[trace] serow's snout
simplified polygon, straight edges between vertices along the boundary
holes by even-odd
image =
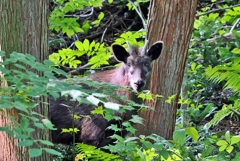
[[[138,80],[138,81],[134,83],[137,87],[137,90],[141,90],[144,86],[145,84],[143,80]]]

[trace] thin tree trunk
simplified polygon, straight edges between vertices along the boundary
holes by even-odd
[[[147,37],[151,44],[156,41],[160,40],[164,42],[164,48],[162,54],[158,60],[154,62],[152,66],[153,68],[149,86],[150,91],[154,94],[160,94],[164,96],[164,99],[159,99],[153,102],[144,102],[149,106],[154,107],[154,111],[152,110],[147,110],[143,111],[140,115],[145,119],[144,126],[140,125],[137,126],[138,132],[140,134],[148,135],[154,133],[159,135],[167,139],[172,139],[173,132],[175,127],[177,104],[183,77],[185,64],[186,64],[188,47],[191,36],[192,30],[196,9],[197,4],[197,0],[152,0],[150,3],[150,9],[148,29]],[[168,97],[173,95],[176,95],[171,104],[166,103],[165,101]]]
[[[0,45],[2,50],[6,52],[7,58],[14,51],[22,53],[27,53],[31,54],[35,56],[37,61],[41,62],[48,57],[48,18],[49,0],[17,0],[19,1],[11,0],[1,0],[0,7]],[[17,140],[10,138],[4,133],[0,131],[0,161],[26,161],[33,160],[46,161],[51,160],[51,156],[45,152],[41,157],[39,157],[32,159],[29,158],[28,148],[24,147],[23,148],[17,147]],[[12,116],[18,117],[17,113],[14,109],[3,112],[0,112],[0,126],[6,126],[10,124],[9,116],[14,115]],[[36,139],[49,140],[49,130],[44,130],[36,129],[32,137]],[[48,106],[44,104],[40,103],[38,107],[34,108],[36,113],[37,112],[45,116],[48,116]],[[14,69],[12,65],[11,65],[6,68],[10,69]],[[40,99],[43,101],[43,98]],[[38,73],[40,75],[42,74]]]

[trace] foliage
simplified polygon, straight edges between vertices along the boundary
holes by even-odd
[[[65,72],[59,70],[55,68],[50,68],[48,67],[54,64],[48,60],[45,60],[43,64],[36,62],[34,57],[26,53],[26,55],[14,52],[10,56],[10,58],[6,58],[5,61],[0,63],[0,70],[4,76],[4,78],[10,86],[1,88],[0,97],[0,106],[1,112],[4,112],[4,108],[8,110],[14,108],[19,112],[19,118],[11,117],[12,124],[9,124],[8,127],[0,127],[0,131],[5,131],[9,135],[13,137],[20,140],[17,146],[28,146],[32,147],[36,143],[40,148],[30,148],[29,153],[30,157],[36,157],[41,155],[43,150],[48,153],[56,155],[62,155],[53,149],[46,148],[42,148],[41,149],[42,145],[53,146],[53,143],[47,140],[34,140],[30,135],[35,132],[35,128],[44,129],[48,129],[53,130],[55,129],[50,121],[46,118],[38,113],[34,112],[34,108],[37,108],[40,102],[37,104],[36,100],[53,92],[52,90],[48,88],[48,84],[50,79],[56,79],[52,71],[66,75]],[[10,65],[8,64],[13,64],[16,69],[10,70],[6,69],[4,66]],[[32,71],[44,72],[42,77],[41,77]],[[1,57],[5,58],[4,52],[0,52]],[[3,78],[0,78],[1,82],[3,81]],[[11,130],[10,127],[14,127]]]
[[[90,58],[89,62],[87,63],[90,65],[92,65],[91,68],[95,68],[100,66],[103,65],[107,65],[108,63],[107,61],[110,55],[111,55],[109,49],[103,46],[105,45],[94,41],[90,43],[89,44],[89,40],[85,39],[83,42],[79,41],[75,42],[75,46],[77,47],[77,50],[73,50],[69,48],[67,49],[62,49],[57,52],[59,53],[54,53],[49,56],[49,60],[53,61],[56,65],[63,65],[63,66],[67,64],[68,65],[71,67],[77,68],[81,63],[81,61],[76,58],[79,57],[85,54],[87,54]]]
[[[203,8],[198,12],[197,17],[194,23],[194,29],[190,45],[188,62],[188,68],[187,72],[188,78],[187,85],[188,89],[188,93],[187,93],[190,104],[189,113],[190,116],[197,110],[201,107],[203,109],[198,112],[203,112],[207,114],[207,111],[204,111],[203,105],[211,103],[211,102],[215,104],[215,106],[223,106],[223,103],[217,104],[212,100],[210,100],[218,95],[217,91],[222,90],[223,79],[228,81],[225,87],[234,89],[235,93],[237,89],[238,80],[236,75],[238,68],[237,69],[239,56],[237,54],[239,46],[239,41],[238,32],[234,30],[238,24],[239,12],[239,6],[235,6],[233,1],[226,3],[221,3],[216,6],[216,10],[212,10],[209,6]],[[217,13],[218,9],[225,11],[222,13]],[[209,82],[208,78],[215,81],[213,82]],[[214,111],[209,109],[211,113]],[[211,4],[215,6],[215,3]],[[221,84],[216,84],[215,82],[219,83]],[[192,117],[193,120],[196,117]]]
[[[69,38],[70,37],[79,32],[85,33],[89,31],[90,27],[89,21],[86,20],[83,24],[82,28],[80,26],[78,22],[77,22],[81,16],[81,14],[75,14],[74,17],[67,17],[67,14],[70,13],[76,12],[77,10],[81,10],[85,7],[101,7],[102,5],[102,0],[95,0],[85,1],[69,0],[70,1],[66,2],[63,0],[56,0],[56,2],[55,2],[57,5],[52,12],[49,18],[50,24],[50,29],[55,31],[58,32],[62,31],[63,34],[67,34]],[[101,13],[98,17],[98,20],[95,21],[91,24],[95,25],[98,25],[103,17],[105,16]]]
[[[78,143],[76,146],[76,147],[79,152],[80,153],[76,155],[75,160],[92,160],[105,161],[109,161],[113,160],[118,161],[118,160],[120,161],[121,160],[119,156],[101,151],[100,149],[96,149],[96,147],[95,146],[87,145],[82,143]]]
[[[144,160],[148,161],[153,160],[181,160],[184,158],[190,158],[188,149],[184,146],[183,145],[186,138],[186,134],[192,138],[196,141],[198,140],[198,133],[195,128],[191,127],[189,128],[176,130],[174,133],[174,137],[172,141],[165,140],[165,139],[155,134],[154,134],[147,136],[141,135],[138,137],[135,136],[131,137],[123,138],[118,135],[113,135],[113,138],[117,139],[116,144],[114,145],[109,145],[104,147],[104,149],[106,149],[113,153],[118,153],[116,154],[120,155],[123,160],[131,160],[137,161]]]
[[[235,42],[225,43],[227,47],[219,47],[219,53],[220,57],[224,58],[225,61],[220,63],[215,64],[211,64],[205,69],[206,77],[210,80],[215,83],[222,83],[224,88],[232,90],[236,94],[229,98],[234,102],[227,105],[223,105],[221,110],[216,113],[211,121],[206,124],[206,127],[209,128],[217,125],[221,121],[228,116],[232,116],[240,111],[239,106],[239,99],[235,96],[239,94],[240,89],[239,74],[239,47],[240,41],[238,32],[233,30],[235,25],[238,23],[239,19],[237,19],[239,16],[239,11],[240,7],[235,7],[231,10],[227,9],[222,18],[218,20],[218,23],[222,23],[223,25],[227,23],[232,23],[233,27],[231,28],[230,33],[231,37],[235,37]],[[222,140],[218,141],[217,144],[220,148],[219,151],[223,151],[225,150],[229,153],[235,153],[236,157],[240,154],[232,152],[233,148],[229,135],[229,131],[226,135],[226,141]],[[222,28],[219,32],[219,34],[226,37],[226,32]],[[235,137],[233,135],[233,140]],[[224,144],[227,142],[229,144]]]
[[[103,65],[109,65],[108,60],[111,55],[111,51],[110,47],[105,47],[103,43],[101,43],[93,41],[90,43],[88,39],[85,39],[83,42],[79,41],[75,41],[75,45],[77,48],[77,50],[73,50],[69,48],[67,49],[62,49],[60,50],[56,53],[54,53],[49,56],[49,60],[53,61],[56,65],[64,65],[62,66],[68,65],[71,67],[77,68],[80,64],[81,66],[81,61],[77,59],[79,57],[84,55],[85,53],[89,58],[88,65],[90,65],[92,69],[93,68],[97,68]],[[130,31],[120,35],[120,37],[115,40],[115,43],[118,44],[123,45],[126,49],[127,45],[123,43],[127,41],[134,46],[142,46],[144,42],[137,42],[137,40],[145,35],[145,32],[139,31],[141,32],[130,32]]]
[[[43,64],[36,62],[34,57],[28,54],[23,54],[14,52],[10,56],[10,58],[5,58],[4,52],[0,52],[2,58],[3,57],[5,61],[0,63],[0,71],[4,74],[4,78],[10,86],[1,88],[0,97],[0,106],[1,112],[4,112],[4,108],[8,110],[14,108],[19,112],[19,119],[12,117],[12,124],[7,127],[0,127],[0,130],[8,133],[8,134],[16,139],[20,139],[18,146],[27,146],[31,147],[29,153],[30,157],[36,157],[41,155],[44,150],[50,154],[62,156],[61,154],[52,148],[42,148],[41,144],[53,147],[53,143],[47,140],[34,140],[31,135],[35,130],[37,128],[55,130],[53,124],[46,118],[33,111],[42,103],[47,103],[41,101],[38,98],[45,96],[51,95],[55,98],[59,98],[59,94],[71,96],[73,99],[82,103],[92,104],[98,107],[99,103],[107,109],[97,108],[91,113],[102,113],[108,120],[117,119],[120,117],[113,116],[114,110],[118,110],[122,113],[128,110],[135,110],[131,106],[140,107],[143,105],[139,105],[123,97],[120,98],[129,104],[122,106],[116,103],[109,102],[105,97],[112,96],[117,87],[118,86],[105,83],[101,83],[82,78],[82,79],[77,78],[67,79],[63,81],[58,81],[54,74],[55,73],[61,74],[66,77],[68,77],[66,73],[54,67],[52,62],[46,59]],[[131,120],[125,122],[126,126],[126,130],[134,132],[134,129],[130,122],[141,123],[141,119],[137,116],[133,116]],[[14,64],[15,69],[11,70],[4,68],[9,64]],[[92,89],[91,90],[83,88],[83,83]],[[126,90],[122,86],[119,90]],[[37,143],[38,148],[32,146]],[[43,76],[36,74],[42,72]],[[120,99],[118,96],[114,99]],[[8,128],[12,126],[14,127],[12,129]],[[0,81],[3,81],[2,77]]]
[[[112,137],[117,140],[114,145],[109,145],[104,148],[120,156],[124,160],[184,160],[213,160],[225,160],[237,158],[240,155],[235,151],[227,152],[218,150],[218,146],[221,135],[213,135],[207,130],[211,127],[217,125],[217,123],[230,114],[236,113],[232,110],[237,110],[237,100],[231,105],[216,104],[211,98],[214,97],[215,91],[221,89],[222,84],[217,85],[215,82],[211,82],[207,79],[208,69],[218,68],[218,65],[227,66],[229,69],[224,69],[224,73],[228,74],[232,76],[230,72],[238,73],[238,67],[233,71],[232,66],[238,59],[239,46],[238,39],[238,32],[235,32],[233,27],[237,21],[239,16],[239,6],[235,6],[235,1],[222,2],[218,3],[212,0],[212,6],[216,8],[216,12],[207,5],[199,10],[194,25],[194,29],[190,45],[187,74],[188,79],[187,83],[188,87],[187,98],[181,98],[178,103],[182,105],[187,105],[187,113],[189,117],[188,122],[188,126],[183,128],[181,121],[177,121],[176,125],[176,129],[174,133],[173,140],[168,141],[156,135],[144,136],[135,136],[135,128],[129,127],[132,121],[124,122],[123,126],[134,135],[124,138],[116,134]],[[120,37],[115,36],[115,42],[126,47],[125,41],[132,43],[142,47],[142,42],[138,40],[144,36],[145,32],[128,32],[121,33]],[[67,49],[62,50],[69,50],[69,57],[62,55],[61,50],[53,55],[58,55],[60,61],[56,61],[50,57],[57,65],[67,65],[71,67],[78,67],[82,65],[80,61],[74,64],[74,60],[80,56],[73,52],[80,50],[76,46],[77,50]],[[84,43],[90,46],[91,42],[86,39],[81,41],[83,51],[89,58],[94,60],[93,65],[99,61],[99,65],[93,66],[90,63],[92,69],[106,64],[101,64],[101,59],[96,56],[101,55],[106,63],[110,55],[103,56],[94,50],[85,50]],[[135,9],[137,12],[141,11],[139,3],[145,3],[148,1],[132,1],[122,0],[123,4],[127,4],[129,10]],[[223,108],[214,116],[213,120],[209,121],[204,127],[199,125],[204,120],[209,118],[216,111],[218,106]],[[149,93],[143,93],[138,96],[143,99],[152,99],[164,97],[160,95],[153,96]],[[117,132],[122,129],[113,125],[108,128]],[[172,95],[167,98],[166,103],[172,103],[172,99],[177,95]],[[183,120],[183,110],[181,109],[178,114],[179,118],[178,120]],[[134,116],[137,123],[142,122],[138,116]],[[103,46],[108,54],[111,48]],[[233,83],[238,84],[238,79],[233,79]],[[236,90],[231,84],[227,87]],[[238,149],[238,143],[236,143],[234,149]],[[218,69],[217,72],[223,72],[223,69]],[[88,55],[94,51],[95,55]],[[218,9],[224,12],[218,12],[217,9]],[[146,22],[143,19],[143,24]],[[84,41],[89,41],[88,44]]]
[[[240,41],[238,27],[239,23],[240,7],[235,5],[237,1],[217,2],[213,0],[210,6],[205,1],[207,5],[199,10],[194,25],[194,29],[190,43],[187,74],[188,79],[187,83],[188,87],[187,98],[181,98],[178,103],[188,107],[186,112],[190,118],[186,120],[188,126],[184,128],[182,123],[184,110],[179,109],[173,140],[167,140],[155,134],[147,136],[136,136],[136,130],[132,123],[142,123],[142,119],[137,115],[133,115],[131,119],[122,123],[121,127],[112,124],[109,128],[116,133],[111,137],[116,140],[113,145],[105,146],[103,151],[94,147],[80,143],[75,144],[76,151],[72,151],[75,159],[96,160],[144,160],[148,161],[153,160],[238,160],[240,153],[239,135],[234,135],[229,132],[212,134],[210,127],[217,125],[221,120],[238,112],[240,107],[239,94],[239,65]],[[0,108],[2,113],[6,109],[15,108],[19,113],[19,119],[11,118],[15,124],[13,129],[6,127],[0,127],[0,131],[4,131],[16,139],[20,139],[19,146],[28,146],[32,147],[29,152],[30,157],[36,157],[41,155],[43,151],[56,155],[61,160],[66,154],[63,149],[60,155],[58,145],[55,151],[51,142],[46,140],[35,140],[30,136],[37,128],[54,130],[53,126],[49,120],[33,111],[41,102],[39,98],[50,94],[57,98],[61,95],[70,95],[74,100],[96,105],[96,109],[91,113],[103,115],[108,120],[119,120],[118,116],[113,116],[113,109],[103,109],[103,107],[112,108],[122,113],[127,110],[133,110],[133,106],[143,109],[145,105],[139,105],[123,97],[115,99],[123,99],[129,105],[109,104],[106,96],[112,96],[115,90],[126,90],[115,85],[91,81],[87,79],[71,78],[59,82],[53,73],[63,75],[66,79],[68,75],[54,66],[63,66],[73,68],[81,68],[84,64],[81,58],[85,55],[89,61],[87,65],[94,69],[104,65],[108,65],[111,49],[106,42],[88,39],[81,39],[77,37],[68,48],[62,48],[48,57],[53,63],[47,60],[43,64],[35,62],[35,58],[27,54],[13,53],[10,58],[6,58],[4,62],[0,64],[0,69],[10,86],[1,89],[0,96]],[[92,27],[100,27],[106,16],[104,12],[100,12],[91,20],[82,18],[81,11],[102,6],[102,0],[79,1],[73,0],[66,1],[62,0],[54,0],[55,7],[50,16],[49,22],[52,34],[66,34],[69,38],[79,33],[88,34]],[[120,33],[114,33],[114,42],[127,48],[126,41],[133,45],[142,46],[146,31],[129,31]],[[230,93],[233,102],[229,104],[217,104],[213,101],[214,93],[223,87],[233,90],[236,93]],[[147,0],[139,0],[135,1],[121,0],[130,10],[134,8],[137,12],[141,12],[140,3],[146,4]],[[154,96],[147,91],[139,94],[139,98],[150,100],[162,98],[160,94]],[[128,131],[131,135],[124,138],[117,134],[123,130]],[[9,71],[1,65],[13,64],[16,69]],[[166,102],[171,104],[175,95],[167,97]],[[73,133],[77,129],[71,128],[62,131]],[[211,121],[209,118],[217,109],[219,110]],[[91,90],[83,89],[83,84],[89,86]],[[60,43],[63,41],[58,39],[50,43]],[[42,148],[43,144],[51,148]],[[74,118],[83,116],[72,115]],[[216,11],[212,10],[211,6],[215,7]],[[42,72],[43,76],[35,74]],[[208,119],[206,124],[202,120]],[[31,145],[38,144],[37,148]],[[98,106],[100,101],[103,106]],[[113,4],[112,0],[107,1]],[[1,51],[1,56],[5,56]],[[217,106],[221,107],[220,111]]]
[[[229,153],[230,153],[234,150],[234,146],[232,145],[239,143],[240,141],[240,135],[236,136],[232,136],[231,138],[230,133],[228,130],[225,134],[225,140],[220,140],[216,143],[219,147],[219,151],[223,151],[225,150]]]
[[[206,74],[208,78],[214,82],[219,83],[223,81],[227,81],[226,82],[224,87],[232,90],[235,92],[240,93],[240,78],[239,80],[240,74],[240,57],[238,57],[234,59],[233,62],[228,63],[221,65],[215,66],[213,69],[210,65],[207,69],[206,67]],[[234,48],[233,50],[237,49],[238,48]]]
[[[236,1],[228,1],[230,2],[214,3],[206,2],[207,6],[202,8],[198,11],[194,25],[194,30],[192,34],[192,41],[190,42],[189,55],[187,67],[187,94],[183,93],[180,103],[181,104],[185,101],[187,109],[180,109],[177,121],[177,126],[183,126],[181,121],[186,121],[188,126],[195,126],[199,133],[200,140],[195,144],[188,141],[184,144],[191,146],[188,148],[197,153],[202,153],[202,155],[196,156],[197,160],[226,160],[235,159],[240,155],[235,151],[231,151],[231,153],[224,153],[227,151],[219,151],[216,147],[216,143],[220,140],[221,134],[216,135],[212,134],[214,126],[217,126],[219,122],[238,113],[239,109],[238,91],[239,79],[238,61],[239,57],[238,53],[239,45],[239,31],[237,31],[239,24],[239,6]],[[224,104],[224,102],[216,102],[217,99],[223,100],[227,98],[226,97],[232,101],[232,103]],[[209,120],[209,116],[211,116],[218,110],[211,121]],[[222,86],[228,89],[222,92]],[[187,115],[183,117],[183,113],[187,113]],[[223,96],[218,93],[220,90]],[[204,2],[200,4],[204,7]],[[235,93],[231,92],[229,89],[234,91]],[[238,145],[236,145],[236,149],[238,149]],[[209,6],[215,6],[212,8]],[[209,81],[209,77],[212,81]]]
[[[191,121],[193,121],[193,123],[197,124],[199,123],[212,114],[213,114],[213,113],[216,109],[217,108],[212,105],[214,104],[208,104],[207,106],[199,105],[197,106],[199,107],[195,107],[194,104],[191,104],[187,112],[190,117]]]

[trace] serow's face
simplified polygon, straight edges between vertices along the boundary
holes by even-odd
[[[118,45],[113,45],[112,48],[115,56],[117,60],[122,61],[124,64],[125,71],[128,77],[129,83],[133,90],[139,92],[143,90],[150,75],[152,70],[151,66],[151,62],[156,59],[158,58],[161,53],[163,45],[163,42],[159,41],[156,42],[147,50],[148,41],[147,40],[143,48],[136,48],[132,47],[128,42],[128,46],[129,50],[128,53],[122,46]]]

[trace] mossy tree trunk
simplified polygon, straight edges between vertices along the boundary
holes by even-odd
[[[0,42],[1,50],[5,51],[7,58],[14,51],[22,53],[27,53],[31,54],[35,56],[38,62],[43,62],[43,60],[47,58],[48,54],[48,20],[49,0],[7,0],[1,0],[0,7]],[[23,161],[36,160],[43,161],[52,160],[49,154],[45,153],[40,157],[35,158],[31,159],[29,157],[28,148],[24,147],[23,148],[17,147],[17,140],[14,140],[6,135],[4,132],[0,132],[0,161]],[[18,114],[14,109],[0,112],[0,126],[8,126],[10,123],[9,116],[12,115],[18,118]],[[43,130],[35,129],[32,137],[36,139],[49,140],[49,130]],[[45,104],[39,103],[39,106],[35,108],[35,112],[37,112],[45,116],[48,116],[48,106]],[[11,65],[6,68],[13,69],[13,65]],[[40,102],[42,102],[44,98],[41,98]],[[42,73],[37,73],[40,75]]]
[[[159,59],[154,62],[152,66],[153,68],[149,86],[150,91],[154,94],[160,94],[164,96],[164,99],[159,99],[153,102],[144,102],[149,106],[154,107],[154,111],[152,110],[147,110],[143,111],[140,115],[145,119],[144,126],[140,125],[137,126],[138,132],[140,134],[148,135],[154,133],[159,135],[167,139],[172,139],[173,133],[175,127],[177,104],[182,82],[184,73],[184,68],[186,64],[188,47],[190,40],[192,32],[195,15],[197,4],[197,0],[152,0],[150,3],[150,8],[148,28],[147,37],[151,44],[156,41],[160,40],[164,42],[164,48],[162,54]],[[171,105],[165,102],[168,97],[173,95],[177,95],[173,99]]]

